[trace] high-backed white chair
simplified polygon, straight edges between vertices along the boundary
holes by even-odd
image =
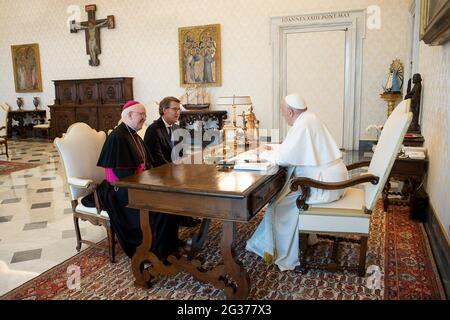
[[[105,227],[107,232],[109,253],[111,262],[114,262],[115,256],[115,236],[111,226],[109,217],[107,212],[101,209],[96,190],[97,185],[104,180],[104,172],[103,168],[97,166],[97,162],[104,143],[106,139],[106,134],[102,131],[98,132],[94,129],[84,123],[75,123],[69,127],[67,133],[61,138],[55,138],[54,143],[61,157],[70,193],[77,241],[77,251],[80,251],[82,242],[93,246],[100,247],[96,243],[82,239],[79,226],[79,219],[90,222],[95,225],[100,225]],[[79,200],[93,191],[94,193],[96,208],[85,207]]]
[[[394,162],[401,147],[402,141],[412,119],[412,113],[409,112],[410,100],[404,100],[396,109],[387,120],[382,131],[377,147],[369,165],[367,173],[346,181],[330,183],[326,183],[307,178],[294,178],[290,183],[292,192],[301,189],[301,194],[297,200],[297,206],[300,210],[300,216],[299,227],[301,235],[301,266],[307,268],[323,268],[333,271],[345,269],[357,269],[360,276],[364,276],[366,255],[371,213],[387,181]],[[341,238],[335,238],[331,263],[327,265],[307,264],[306,260],[307,244],[307,235],[313,233],[339,235],[360,235],[360,251],[358,268],[352,267],[346,268],[339,265],[336,260],[337,252],[337,242]],[[326,204],[310,205],[306,203],[311,187],[330,190],[346,189],[344,196],[337,201]],[[346,167],[350,170],[367,166],[368,162],[361,162]],[[363,188],[350,188],[364,182]]]
[[[0,104],[0,146],[3,145],[5,146],[5,152],[0,154],[6,154],[7,157],[9,157],[8,153],[7,136],[7,131],[8,127],[7,123],[8,119],[8,115],[9,107],[3,104]]]

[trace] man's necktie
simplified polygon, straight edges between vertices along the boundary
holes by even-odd
[[[168,128],[169,132],[168,132],[170,144],[173,149],[174,145],[172,135],[172,126],[169,126]]]

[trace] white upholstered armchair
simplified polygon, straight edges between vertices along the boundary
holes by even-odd
[[[114,262],[115,256],[115,236],[111,226],[109,217],[107,211],[101,210],[96,191],[96,186],[104,180],[104,170],[96,165],[101,151],[107,135],[102,131],[98,132],[84,123],[75,123],[69,127],[67,133],[61,138],[56,138],[54,143],[61,157],[70,193],[77,241],[77,251],[80,251],[82,243],[98,247],[99,245],[90,241],[81,239],[81,235],[79,225],[79,219],[90,222],[95,225],[100,225],[105,227],[107,232],[109,253],[111,262]],[[79,200],[93,191],[94,193],[96,208],[85,207]]]
[[[360,276],[364,276],[366,255],[371,213],[387,181],[394,162],[401,147],[402,142],[413,115],[409,112],[410,100],[405,100],[400,104],[387,120],[382,131],[376,150],[370,162],[363,162],[347,166],[349,170],[368,166],[368,172],[350,180],[332,183],[326,183],[306,178],[293,178],[290,185],[293,191],[302,190],[301,194],[297,200],[297,206],[300,210],[300,218],[299,225],[301,236],[301,265],[306,268],[324,268],[332,271],[344,269],[336,262],[337,250],[337,240],[334,244],[331,264],[323,266],[306,263],[307,241],[307,235],[313,233],[337,235],[360,235],[360,247],[359,264],[356,268],[352,267],[345,269],[357,269]],[[332,190],[347,188],[343,197],[337,201],[328,204],[310,205],[306,203],[311,187]],[[363,184],[363,188],[353,188],[359,184]]]

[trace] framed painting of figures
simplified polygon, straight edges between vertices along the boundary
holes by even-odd
[[[14,76],[16,92],[42,92],[42,84],[40,60],[39,50],[39,46],[36,42],[35,44],[15,45],[11,46]]]
[[[188,27],[183,27],[178,29],[179,39],[179,62],[180,84],[183,87],[195,85],[198,86],[221,86],[221,54],[220,27],[219,23],[212,25],[208,25]]]

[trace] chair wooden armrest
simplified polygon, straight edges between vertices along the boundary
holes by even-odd
[[[376,186],[379,182],[379,177],[371,174],[364,174],[357,177],[347,180],[339,182],[327,182],[319,181],[312,179],[304,177],[299,177],[291,179],[290,183],[290,187],[291,191],[297,191],[300,187],[301,193],[296,202],[299,209],[303,210],[307,210],[309,206],[305,203],[310,195],[310,187],[321,189],[330,190],[337,190],[342,189],[360,184],[369,182]]]
[[[81,188],[87,189],[94,193],[94,197],[95,205],[97,212],[97,214],[101,215],[101,207],[98,196],[97,191],[97,183],[90,179],[86,179],[73,177],[71,177],[67,179],[69,184],[76,187]]]
[[[359,168],[364,167],[368,167],[370,165],[370,161],[361,161],[363,162],[359,162],[351,164],[347,166],[347,170],[349,171]]]
[[[91,185],[94,184],[94,181],[90,179],[87,179],[75,177],[68,177],[67,181],[69,185],[70,185],[74,186],[78,188],[87,188]]]

